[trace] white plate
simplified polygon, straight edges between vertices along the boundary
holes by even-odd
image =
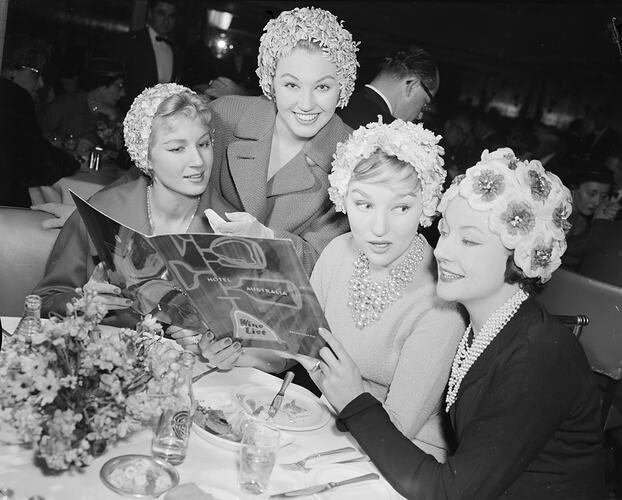
[[[193,386],[194,396],[198,404],[216,409],[220,409],[225,405],[229,405],[239,409],[239,406],[234,403],[232,399],[231,389],[227,387],[201,387]],[[239,451],[240,445],[239,441],[224,438],[219,435],[205,429],[193,422],[192,429],[195,434],[202,439],[218,447],[234,451]],[[291,434],[283,432],[281,435],[281,447],[291,444],[295,439]]]
[[[316,396],[306,389],[295,384],[290,384],[286,391],[282,405],[272,421],[276,426],[283,430],[302,431],[314,430],[323,426],[330,420],[330,413],[327,408]],[[233,399],[247,414],[252,414],[255,409],[263,406],[265,414],[281,385],[280,381],[275,380],[273,384],[266,385],[246,384],[240,386],[233,391]]]
[[[397,500],[397,495],[381,475],[379,480],[374,480],[342,486],[335,489],[316,494],[312,498],[324,500],[334,499],[345,500]],[[358,476],[372,472],[378,472],[370,465],[361,464],[357,466],[348,464],[326,464],[313,469],[306,475],[305,484],[307,487],[324,483],[343,480]]]

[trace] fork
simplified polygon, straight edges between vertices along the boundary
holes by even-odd
[[[330,465],[344,464],[360,462],[367,462],[371,460],[366,454],[361,456],[349,459],[337,461],[335,462],[331,462]],[[312,470],[313,467],[309,467],[305,465],[306,466],[300,466],[296,469],[306,473]]]
[[[296,462],[284,464],[279,464],[284,468],[290,470],[305,470],[305,466],[307,461],[321,457],[330,455],[352,451],[356,451],[356,449],[352,447],[345,447],[337,449],[321,452],[310,455]]]

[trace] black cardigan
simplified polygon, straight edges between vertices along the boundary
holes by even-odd
[[[462,499],[560,499],[603,499],[604,481],[599,414],[599,400],[587,360],[578,340],[545,311],[535,299],[528,299],[474,364],[465,377],[450,413],[457,440],[457,450],[443,465],[418,448],[397,430],[380,403],[366,392],[347,405],[339,415],[338,428],[350,431],[388,481],[405,497],[419,500]]]

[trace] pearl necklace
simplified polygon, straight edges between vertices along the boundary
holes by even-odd
[[[151,183],[147,187],[147,208],[148,220],[151,228],[151,232],[155,234],[155,226],[152,214],[151,205]],[[183,234],[187,232],[195,217],[197,211],[199,207],[200,200],[200,196],[196,196],[196,204],[191,216],[188,222],[183,231]]]
[[[472,323],[469,323],[463,335],[454,358],[451,371],[446,398],[446,411],[448,412],[455,400],[462,381],[465,376],[474,363],[518,310],[521,304],[528,298],[528,294],[521,290],[519,290],[511,297],[488,318],[479,332],[475,335],[471,346],[467,346],[470,333],[472,329]]]
[[[414,246],[408,253],[402,262],[391,270],[388,276],[380,282],[374,282],[370,281],[369,261],[364,252],[359,249],[354,264],[354,269],[352,277],[349,281],[349,299],[347,305],[350,309],[357,328],[362,329],[378,320],[384,310],[401,297],[403,291],[412,280],[424,256],[424,245],[421,237],[417,235]]]

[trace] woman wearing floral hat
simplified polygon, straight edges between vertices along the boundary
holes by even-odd
[[[308,274],[326,244],[336,236],[347,231],[347,221],[333,210],[327,195],[328,179],[332,157],[337,143],[345,140],[351,131],[335,113],[336,106],[344,107],[353,91],[357,65],[356,55],[357,45],[334,15],[322,9],[310,7],[285,11],[266,25],[260,42],[257,73],[264,96],[226,96],[212,102],[215,128],[214,178],[225,199],[237,208],[238,213],[230,214],[230,221],[210,220],[217,232],[250,236],[286,238],[291,240]]]
[[[465,325],[456,305],[440,299],[436,293],[436,271],[431,247],[418,230],[431,224],[438,204],[445,175],[442,158],[443,150],[438,144],[440,138],[419,124],[395,120],[391,124],[373,123],[357,129],[345,143],[338,145],[330,179],[329,195],[338,210],[347,214],[351,231],[334,239],[321,254],[311,277],[311,282],[323,308],[331,330],[360,369],[365,389],[381,403],[397,429],[440,461],[444,461],[447,449],[442,423],[442,394],[448,379],[452,360]],[[318,370],[317,363],[310,373]]]
[[[213,143],[212,114],[205,98],[180,85],[168,83],[145,89],[134,101],[124,120],[124,139],[129,155],[143,175],[124,178],[90,198],[90,203],[110,217],[143,234],[198,232],[213,232],[202,213],[208,207],[220,212],[232,209],[209,185],[213,159]],[[105,270],[100,266],[94,267],[95,251],[89,241],[85,227],[78,213],[74,212],[62,229],[52,250],[44,277],[33,292],[42,297],[42,314],[46,315],[50,312],[65,313],[67,303],[75,296],[77,287],[96,290],[99,294],[97,300],[105,304],[119,318],[108,318],[109,323],[119,326],[135,326],[136,316],[124,316],[131,301],[121,296],[121,290],[107,282]]]
[[[471,320],[460,342],[452,365],[445,403],[455,433],[457,448],[443,465],[405,437],[381,403],[367,389],[346,347],[331,332],[321,332],[331,347],[320,350],[322,361],[312,375],[338,413],[338,427],[351,433],[387,479],[404,497],[420,499],[603,499],[604,484],[598,396],[586,357],[577,339],[545,310],[530,294],[549,279],[566,247],[565,234],[571,201],[569,192],[555,175],[545,171],[538,161],[524,162],[517,160],[509,148],[483,153],[480,161],[452,184],[438,205],[442,218],[439,224],[440,238],[434,253],[438,268],[438,297],[463,303]]]

